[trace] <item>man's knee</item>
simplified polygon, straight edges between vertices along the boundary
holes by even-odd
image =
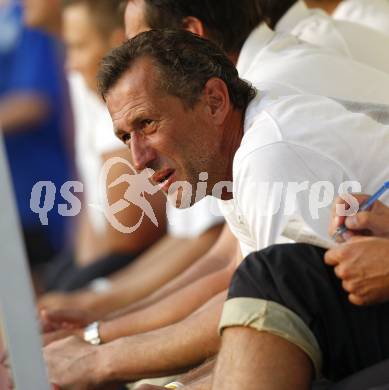
[[[326,280],[327,274],[323,260],[324,250],[310,245],[300,244],[274,245],[264,250],[250,254],[240,266],[234,276],[230,286],[228,299],[224,305],[220,328],[221,333],[234,327],[245,327],[253,329],[259,332],[266,332],[289,342],[301,349],[310,357],[318,374],[321,364],[321,352],[315,336],[309,327],[310,309],[301,303],[306,297],[307,290],[314,291],[316,280]],[[317,278],[310,279],[315,274]]]
[[[219,327],[220,334],[223,336],[223,340],[230,339],[233,335],[256,334],[260,333],[269,335],[293,345],[304,352],[311,360],[317,374],[319,374],[321,369],[321,351],[317,339],[305,322],[295,313],[286,307],[274,302],[256,298],[243,298],[233,298],[226,301],[224,305]]]

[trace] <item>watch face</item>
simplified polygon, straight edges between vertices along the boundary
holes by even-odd
[[[87,326],[84,332],[84,341],[85,341],[93,345],[99,345],[101,342],[99,335],[99,324],[100,323],[96,322]]]

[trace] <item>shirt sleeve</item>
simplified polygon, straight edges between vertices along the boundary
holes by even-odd
[[[270,145],[264,146],[253,151],[240,161],[234,185],[234,195],[239,210],[245,221],[251,236],[256,243],[256,249],[259,250],[275,243],[280,236],[288,221],[292,217],[299,216],[321,239],[326,239],[331,207],[335,193],[344,177],[343,173],[336,164],[327,158],[311,150],[282,141]]]

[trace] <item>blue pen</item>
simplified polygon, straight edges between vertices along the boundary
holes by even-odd
[[[381,188],[368,199],[361,204],[357,213],[368,210],[388,189],[389,191],[389,181],[388,181],[384,183],[384,184]],[[348,231],[347,227],[343,224],[342,226],[338,227],[338,228],[332,238],[335,241],[341,235]]]

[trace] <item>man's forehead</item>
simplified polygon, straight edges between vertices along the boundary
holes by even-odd
[[[113,117],[133,104],[134,106],[142,102],[145,104],[150,104],[158,92],[157,84],[158,74],[157,69],[150,58],[142,58],[135,61],[128,70],[124,72],[120,78],[111,89],[108,93],[106,98],[108,107]]]
[[[138,92],[138,90],[151,91],[156,83],[157,75],[158,72],[155,66],[150,59],[146,58],[141,58],[134,61],[131,65],[121,76],[111,89],[108,94],[108,96],[112,95],[123,94],[129,94]]]

